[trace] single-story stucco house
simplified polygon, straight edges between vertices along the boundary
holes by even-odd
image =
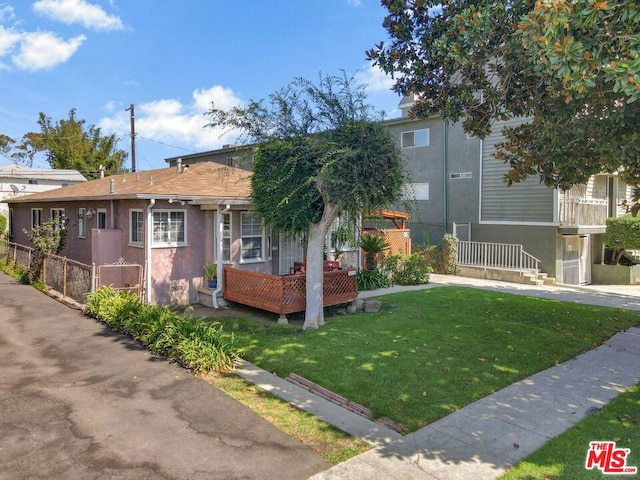
[[[184,304],[196,302],[203,285],[204,265],[216,261],[219,273],[224,265],[262,273],[280,273],[278,237],[272,242],[271,234],[264,229],[262,219],[253,212],[250,194],[251,172],[211,162],[187,166],[179,165],[169,168],[119,174],[36,194],[5,199],[9,206],[10,241],[25,245],[30,244],[24,232],[46,221],[58,218],[67,218],[68,242],[61,255],[86,264],[105,265],[121,260],[144,266],[145,299],[148,303],[159,304],[173,303]]]

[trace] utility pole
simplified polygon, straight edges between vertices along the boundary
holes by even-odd
[[[131,106],[124,111],[130,111],[130,118],[131,140],[131,154],[132,168],[132,172],[136,172],[135,149],[135,121],[134,104],[129,104]]]

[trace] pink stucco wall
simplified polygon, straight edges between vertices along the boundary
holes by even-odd
[[[214,221],[215,213],[210,210],[202,211],[199,206],[171,204],[163,200],[157,200],[153,209],[185,210],[187,220],[187,246],[164,248],[152,248],[150,265],[152,277],[152,303],[161,304],[173,303],[182,304],[197,302],[198,289],[203,283],[203,268],[205,264],[215,260],[214,238],[217,227]],[[21,229],[31,229],[31,208],[43,208],[43,221],[49,221],[51,208],[65,208],[65,215],[69,218],[68,231],[68,244],[61,254],[67,257],[90,265],[99,256],[92,254],[92,231],[97,225],[97,215],[87,221],[86,238],[79,238],[79,208],[107,209],[107,228],[121,230],[119,249],[124,260],[129,263],[137,263],[145,267],[145,247],[129,245],[129,217],[131,209],[143,210],[145,219],[149,200],[114,200],[112,201],[56,202],[37,204],[13,204],[13,234],[11,241],[25,245],[31,245]],[[272,267],[269,258],[269,241],[265,243],[265,262],[240,263],[240,210],[232,210],[232,266],[253,271],[271,273]],[[147,225],[145,221],[145,240],[147,237]]]

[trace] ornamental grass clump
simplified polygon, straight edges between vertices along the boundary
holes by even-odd
[[[206,373],[210,371],[227,372],[231,370],[237,355],[233,334],[226,334],[220,323],[207,321],[191,317],[183,317],[168,307],[143,305],[133,294],[117,291],[110,287],[104,287],[89,295],[86,306],[86,313],[110,326],[114,330],[129,334],[156,354],[169,358],[198,373]]]

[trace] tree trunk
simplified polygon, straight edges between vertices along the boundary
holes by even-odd
[[[331,224],[335,219],[338,212],[337,206],[332,204],[325,204],[325,208],[321,219],[318,223],[312,224],[309,233],[306,254],[306,303],[305,320],[302,329],[313,328],[317,329],[324,324],[323,295],[323,258],[325,241],[328,230]]]
[[[376,270],[376,254],[372,253],[366,253],[365,256],[365,269],[368,271],[372,271]]]

